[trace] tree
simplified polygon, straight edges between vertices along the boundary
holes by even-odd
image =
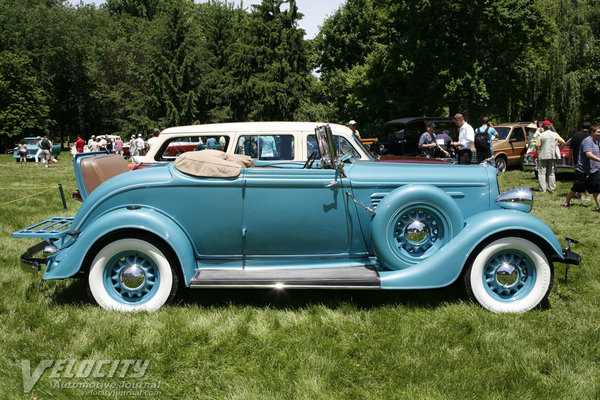
[[[46,97],[37,79],[35,71],[31,65],[31,61],[28,57],[4,50],[0,54],[0,136],[16,137],[41,135],[48,126],[48,120],[49,108],[46,103]]]
[[[294,120],[299,113],[302,98],[308,95],[309,79],[309,68],[307,52],[303,39],[304,31],[297,27],[297,21],[303,16],[298,12],[295,0],[263,0],[260,5],[255,5],[252,13],[242,21],[244,29],[239,41],[232,50],[231,63],[237,89],[233,95],[235,107],[234,118],[238,120]]]

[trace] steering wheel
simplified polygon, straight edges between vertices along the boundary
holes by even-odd
[[[315,149],[310,155],[305,163],[303,167],[303,169],[308,169],[312,168],[312,166],[317,156],[317,152]]]

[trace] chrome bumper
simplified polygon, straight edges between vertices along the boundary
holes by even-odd
[[[580,265],[581,261],[581,256],[577,253],[571,250],[571,245],[580,243],[576,240],[571,238],[565,238],[567,242],[567,246],[562,251],[562,257],[558,255],[552,255],[552,262],[558,262],[566,264],[565,275],[565,281],[569,280],[568,279],[568,271],[570,265]]]
[[[26,250],[20,257],[21,261],[21,267],[24,271],[29,272],[40,272],[42,264],[47,264],[48,256],[57,252],[56,247],[44,241],[43,241]]]

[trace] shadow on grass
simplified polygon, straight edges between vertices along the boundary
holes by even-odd
[[[414,308],[435,308],[441,305],[457,303],[469,299],[460,285],[456,283],[445,288],[424,290],[363,290],[279,289],[191,289],[184,287],[179,288],[173,306],[194,306],[218,308],[237,306],[268,307],[279,309],[300,309],[315,305],[323,305],[333,309],[343,307],[349,304],[361,309],[377,308],[382,306],[397,305]],[[82,279],[72,279],[66,284],[61,284],[48,282],[43,285],[47,287],[46,294],[56,305],[89,305],[94,303],[88,298],[86,291],[86,282]]]
[[[187,289],[179,290],[175,304],[186,305],[196,305],[204,307],[219,307],[240,306],[269,307],[279,309],[300,309],[315,305],[322,305],[334,309],[344,307],[350,304],[360,309],[369,309],[392,305],[401,305],[406,307],[425,308],[436,308],[443,304],[456,303],[467,299],[465,292],[457,284],[445,288],[426,290],[336,290],[314,289]]]

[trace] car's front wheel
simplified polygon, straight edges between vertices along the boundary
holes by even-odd
[[[103,308],[124,311],[152,311],[156,310],[169,301],[173,299],[178,285],[177,275],[167,257],[168,252],[159,245],[143,239],[135,238],[125,238],[109,242],[103,245],[94,258],[91,264],[88,275],[88,292],[91,298]]]
[[[465,275],[465,287],[470,298],[493,312],[502,312],[521,313],[537,307],[547,298],[553,282],[553,271],[552,266],[545,254],[537,245],[527,239],[516,237],[506,237],[494,241],[485,246],[478,254],[468,268]]]

